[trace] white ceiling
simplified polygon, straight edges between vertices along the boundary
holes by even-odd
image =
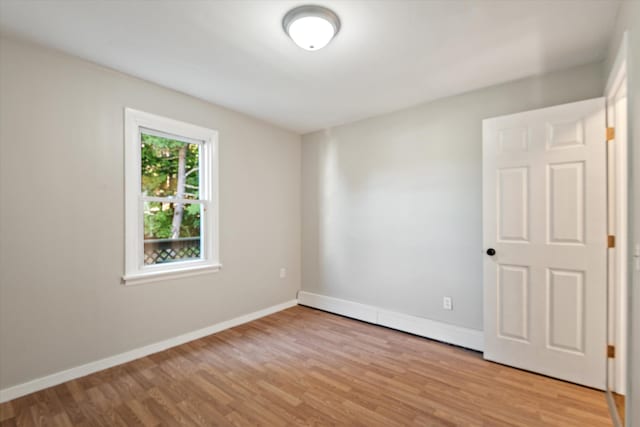
[[[185,1],[97,1],[93,0],[35,1],[1,0],[0,5],[0,30],[50,46],[110,67],[248,114],[302,133],[388,112],[419,103],[527,76],[604,59],[607,45],[619,4],[616,0],[477,0],[473,1],[335,0],[285,1],[281,0]],[[331,8],[341,17],[342,28],[335,40],[323,50],[310,53],[299,48],[282,32],[281,19],[290,8],[305,3],[320,4]]]

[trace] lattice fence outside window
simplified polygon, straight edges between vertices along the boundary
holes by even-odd
[[[192,238],[164,239],[144,240],[144,261],[145,265],[149,265],[166,263],[180,260],[201,259],[201,246],[199,237]]]

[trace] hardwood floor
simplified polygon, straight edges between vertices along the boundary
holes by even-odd
[[[613,393],[613,395],[618,414],[619,418],[622,423],[622,425],[624,425],[625,419],[625,412],[626,408],[625,405],[625,397],[622,395],[615,393]]]
[[[420,426],[507,426],[611,426],[604,393],[484,361],[478,353],[299,306],[235,328],[113,368],[50,388],[0,405],[1,426],[22,426],[43,425],[60,426],[253,425],[278,426],[283,425]]]

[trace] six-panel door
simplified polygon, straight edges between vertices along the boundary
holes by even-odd
[[[604,99],[596,99],[484,120],[483,125],[483,205],[484,249],[495,248],[495,256],[484,256],[484,322],[486,359],[597,388],[604,388],[605,369],[606,287],[606,176]]]

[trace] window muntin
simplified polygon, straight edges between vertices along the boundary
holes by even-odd
[[[126,130],[125,164],[126,194],[126,271],[123,279],[125,283],[147,280],[150,276],[200,269],[219,269],[217,233],[217,132],[212,130],[126,108],[125,116]]]

